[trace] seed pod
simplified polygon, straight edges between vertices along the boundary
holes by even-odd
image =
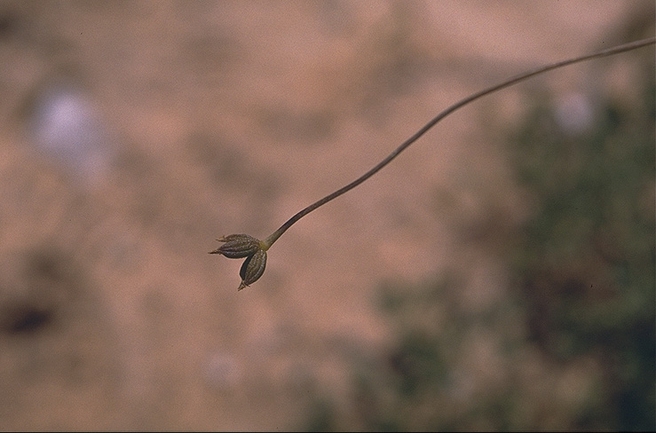
[[[251,236],[244,234],[234,234],[216,239],[220,242],[226,242],[215,250],[212,251],[208,254],[221,254],[228,258],[242,258],[250,256],[254,254],[261,248],[261,244],[259,240]]]
[[[242,281],[237,290],[241,290],[258,280],[263,274],[265,270],[267,256],[266,251],[259,249],[245,260],[240,270],[240,274]]]

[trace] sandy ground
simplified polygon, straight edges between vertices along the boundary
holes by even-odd
[[[491,308],[506,292],[507,274],[497,249],[531,209],[508,175],[507,161],[487,126],[514,123],[521,117],[526,86],[547,85],[564,94],[589,88],[590,64],[559,71],[496,95],[454,114],[369,182],[306,217],[286,233],[270,251],[266,274],[251,287],[237,293],[239,262],[207,254],[221,235],[242,232],[264,238],[300,209],[362,174],[444,107],[491,83],[540,64],[623,42],[613,39],[629,18],[650,8],[642,1],[455,1],[431,2],[336,1],[326,2],[0,2],[0,315],[0,429],[288,429],[302,424],[311,396],[322,393],[347,403],[350,393],[349,364],[353,358],[379,356],[392,338],[389,323],[375,306],[375,293],[386,281],[410,285],[432,280],[448,270],[463,274],[462,302],[473,309]]]

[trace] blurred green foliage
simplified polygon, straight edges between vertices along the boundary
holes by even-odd
[[[520,246],[514,253],[514,264],[519,296],[526,308],[530,343],[537,344],[545,354],[563,362],[584,354],[594,354],[603,367],[603,393],[589,415],[596,420],[594,427],[624,430],[655,430],[655,318],[654,243],[655,147],[654,68],[653,60],[646,63],[645,82],[641,83],[641,101],[631,106],[609,99],[599,104],[594,126],[580,135],[569,135],[561,131],[554,119],[548,98],[539,98],[522,127],[510,137],[518,180],[539,200],[539,212],[526,224]]]
[[[409,430],[656,430],[655,311],[656,307],[654,274],[655,252],[655,85],[653,56],[645,56],[645,82],[635,84],[640,87],[640,101],[626,104],[601,95],[595,102],[594,123],[584,130],[568,133],[557,120],[555,105],[548,93],[531,95],[533,103],[520,127],[506,134],[512,166],[519,184],[534,198],[535,210],[509,244],[513,245],[507,261],[512,276],[506,297],[486,311],[471,312],[460,299],[464,281],[457,275],[445,275],[441,281],[415,287],[384,285],[377,303],[397,336],[392,347],[375,359],[353,361],[353,395],[347,415],[322,400],[306,424],[314,429]],[[482,367],[473,363],[487,352],[476,349],[484,346],[492,348]]]

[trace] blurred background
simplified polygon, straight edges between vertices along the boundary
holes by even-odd
[[[647,48],[555,71],[481,100],[449,117],[371,180],[298,222],[270,250],[266,274],[252,286],[238,293],[240,262],[209,255],[220,235],[244,232],[263,239],[302,208],[358,177],[444,108],[475,91],[539,65],[654,35],[654,1],[330,1],[297,2],[213,1],[144,2],[92,1],[68,2],[0,1],[0,430],[134,429],[139,430],[654,430],[654,270],[654,48]]]

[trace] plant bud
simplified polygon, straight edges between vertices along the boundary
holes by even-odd
[[[241,290],[258,280],[263,274],[265,270],[267,255],[266,251],[259,249],[246,259],[240,269],[240,274],[242,281],[237,290]]]
[[[261,244],[259,240],[251,236],[244,234],[233,234],[217,239],[219,242],[223,242],[225,243],[215,250],[208,253],[211,254],[221,254],[228,258],[242,258],[250,256],[254,254],[261,249]]]

